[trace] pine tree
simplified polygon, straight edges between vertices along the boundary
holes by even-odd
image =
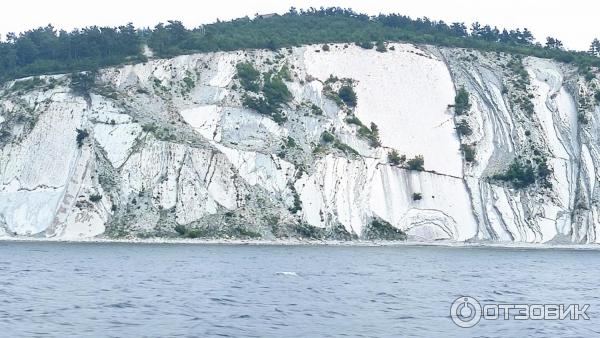
[[[590,48],[588,52],[592,55],[596,56],[600,56],[600,42],[596,37],[592,42],[590,46]]]
[[[563,42],[558,39],[551,37],[547,37],[546,40],[546,48],[555,49],[563,49]]]

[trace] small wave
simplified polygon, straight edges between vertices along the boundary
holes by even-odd
[[[211,297],[210,300],[216,302],[223,304],[237,303],[237,301],[233,300],[235,299],[225,298]]]
[[[284,271],[280,272],[276,272],[275,275],[286,276],[293,276],[297,277],[299,275],[296,272]]]
[[[108,307],[113,308],[131,308],[135,307],[134,305],[128,302],[120,302],[122,303],[117,303],[105,305]]]
[[[399,320],[409,320],[416,319],[416,317],[410,316],[401,316],[394,319]]]
[[[252,316],[245,314],[243,315],[235,316],[235,318],[242,319],[252,318],[250,317]]]
[[[384,292],[379,292],[375,295],[378,296],[393,298],[399,298],[395,295]]]

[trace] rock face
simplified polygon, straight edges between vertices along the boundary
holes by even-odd
[[[546,60],[493,53],[392,43],[384,53],[343,45],[331,45],[328,52],[315,45],[276,51],[253,51],[191,55],[101,70],[89,92],[74,91],[67,74],[7,82],[0,91],[0,237],[7,238],[29,236],[74,239],[101,236],[204,236],[280,238],[289,236],[344,239],[367,238],[374,224],[400,230],[415,240],[590,243],[600,242],[598,168],[600,161],[600,115],[593,96],[598,80],[583,79],[569,66]],[[237,75],[236,64],[250,62],[262,73],[288,71],[285,83],[293,98],[281,108],[285,122],[245,107],[246,93]],[[411,170],[405,162],[390,164],[387,155],[394,150],[410,159],[422,154],[425,170]],[[358,99],[354,108],[335,98],[340,82],[352,82]],[[512,162],[532,169],[527,182],[507,176]],[[452,107],[459,87],[467,90],[470,103],[462,112]],[[324,131],[333,136],[333,140],[323,140]]]

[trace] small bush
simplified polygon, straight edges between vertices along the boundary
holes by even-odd
[[[195,83],[193,79],[188,76],[187,76],[183,79],[185,90],[188,92],[192,90],[195,86]]]
[[[180,236],[192,239],[194,239],[202,237],[207,237],[210,233],[210,231],[206,229],[196,228],[187,228],[186,226],[178,224],[174,228],[175,232]]]
[[[302,237],[304,238],[317,239],[322,238],[326,235],[324,229],[313,226],[306,223],[299,223],[295,228],[296,233]]]
[[[174,229],[177,233],[181,236],[185,235],[186,231],[186,227],[182,225],[176,225]]]
[[[326,148],[322,145],[320,144],[316,144],[318,145],[315,145],[312,151],[313,154],[316,155],[320,154],[325,153]]]
[[[324,44],[322,47],[322,50],[326,52],[330,51],[330,46],[328,44]]]
[[[93,194],[89,196],[89,200],[94,203],[98,202],[102,199],[102,195],[97,194]]]
[[[475,160],[475,156],[476,152],[474,147],[470,145],[464,144],[461,145],[461,150],[463,153],[464,157],[467,162],[474,162]]]
[[[311,110],[314,115],[323,115],[323,110],[318,106],[314,104],[311,105]]]
[[[394,227],[388,222],[381,219],[373,219],[365,228],[363,233],[363,237],[368,240],[380,239],[389,240],[406,240],[407,236],[403,231]]]
[[[385,43],[382,41],[378,41],[376,45],[376,51],[379,52],[383,53],[387,51],[387,49]]]
[[[525,68],[522,57],[516,57],[506,65],[520,78],[515,85],[522,90],[526,90],[527,86],[530,82],[529,74]]]
[[[12,136],[11,132],[5,129],[1,129],[3,130],[0,130],[0,142],[7,141]]]
[[[192,229],[187,229],[185,233],[185,235],[187,238],[194,239],[198,238],[202,236],[202,231],[199,229],[196,228]]]
[[[408,167],[410,170],[423,171],[424,169],[424,159],[422,155],[418,155],[413,158],[408,160],[407,163]]]
[[[494,175],[493,178],[499,180],[509,182],[516,188],[523,188],[527,187],[532,184],[536,181],[534,170],[531,163],[523,164],[515,160],[510,165],[506,172],[499,174]]]
[[[94,86],[95,82],[96,74],[95,72],[82,72],[78,73],[74,73],[69,77],[71,78],[70,86],[72,90],[76,95],[89,96],[90,91]]]
[[[473,132],[467,121],[463,121],[465,120],[458,122],[455,128],[459,136],[468,136],[472,135]]]
[[[379,136],[379,131],[378,126],[374,123],[372,121],[370,129],[364,126],[360,127],[359,130],[359,135],[363,136],[369,140],[369,144],[373,147],[377,147],[381,146],[381,144]]]
[[[402,164],[406,161],[406,157],[405,155],[401,155],[400,157],[399,153],[395,150],[393,150],[388,153],[388,162],[393,165],[398,165]]]
[[[549,167],[545,159],[544,159],[538,164],[537,171],[538,177],[545,180],[546,179],[551,175],[552,171]]]
[[[412,194],[412,197],[413,201],[418,201],[422,199],[422,194],[420,193],[416,192]]]
[[[369,140],[369,144],[373,147],[378,147],[381,145],[379,137],[379,131],[378,127],[375,123],[371,123],[371,128],[364,126],[360,119],[353,114],[345,119],[346,123],[359,126],[358,132],[359,136],[363,137]]]
[[[243,88],[248,91],[257,92],[259,91],[259,85],[260,73],[254,67],[251,63],[238,63],[236,66],[237,71],[237,75]]]
[[[248,69],[252,65],[244,64],[238,64],[239,68],[241,67],[243,75],[237,75],[242,79],[249,79],[250,83],[246,83],[246,86],[262,96],[256,97],[248,95],[243,95],[243,105],[258,112],[258,113],[270,116],[275,122],[282,124],[287,120],[282,111],[282,106],[292,99],[292,95],[283,80],[281,72],[277,74],[270,73],[264,74],[264,83],[261,88],[257,80],[260,73],[252,71],[254,68]],[[248,80],[241,80],[244,86],[244,82]],[[241,71],[238,68],[238,73]]]
[[[286,65],[282,67],[278,73],[277,76],[286,81],[291,81],[293,80],[288,66]]]
[[[167,127],[159,128],[159,126],[154,123],[147,123],[143,125],[142,126],[142,131],[148,133],[152,133],[157,139],[166,141],[170,141],[176,139],[176,137],[171,130]]]
[[[157,126],[153,123],[147,123],[142,126],[142,131],[147,132],[153,132],[157,130]]]
[[[372,42],[368,41],[360,41],[355,44],[357,45],[364,49],[372,49],[374,46]]]
[[[376,136],[377,139],[379,139],[379,129],[377,125],[373,122],[371,122],[370,128],[372,132],[373,135]]]
[[[333,134],[328,131],[324,131],[321,135],[321,140],[325,143],[331,143],[335,141],[335,138]]]
[[[461,87],[458,91],[455,97],[455,101],[454,106],[455,112],[457,115],[461,115],[467,112],[471,108],[471,104],[469,99],[469,95],[467,91],[466,91],[464,87]]]
[[[351,107],[355,107],[357,103],[357,96],[354,90],[351,86],[347,85],[343,85],[339,90],[338,93],[339,97],[347,106]]]
[[[295,148],[297,145],[296,141],[292,138],[293,137],[288,136],[286,141],[285,144],[286,148]]]
[[[369,140],[369,144],[373,147],[379,147],[380,145],[379,134],[379,130],[376,124],[371,123],[371,128],[364,126],[360,120],[355,116],[353,115],[345,119],[347,123],[352,124],[359,126],[358,131],[358,135]]]
[[[253,231],[248,228],[240,226],[238,226],[232,229],[232,235],[236,237],[237,238],[250,238],[250,239],[254,238],[258,238],[262,237],[260,233]]]
[[[287,117],[285,116],[280,112],[276,112],[272,114],[271,113],[271,118],[277,123],[281,125],[287,121]]]
[[[341,80],[340,79],[332,74],[330,74],[330,76],[325,80],[325,84],[332,84],[337,82]]]
[[[76,129],[77,132],[76,141],[79,148],[83,147],[84,141],[89,135],[89,133],[87,130],[83,129]]]
[[[527,98],[523,98],[520,102],[519,105],[523,111],[527,113],[529,116],[533,115],[535,111],[535,107],[531,100]]]
[[[337,140],[335,140],[333,146],[338,149],[342,151],[347,154],[352,155],[356,155],[360,154],[353,148],[348,145]]]
[[[267,100],[261,97],[255,98],[257,97],[244,96],[243,101],[243,105],[248,108],[256,111],[261,114],[266,115],[270,115],[276,111],[275,108],[268,103]]]
[[[292,96],[286,85],[283,81],[281,77],[277,76],[273,76],[271,77],[267,77],[264,82],[263,93],[267,101],[271,106],[278,107],[283,104],[291,100]]]
[[[352,115],[348,117],[344,120],[349,124],[352,124],[360,126],[363,126],[362,122],[359,118],[354,115]]]
[[[295,187],[292,183],[289,183],[288,186],[292,194],[293,198],[293,206],[289,209],[290,213],[295,214],[302,210],[302,202],[298,193]]]

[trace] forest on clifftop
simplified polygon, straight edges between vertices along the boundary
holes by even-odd
[[[228,51],[246,49],[274,49],[307,44],[336,43],[354,43],[364,48],[370,48],[388,41],[402,42],[474,49],[534,56],[577,65],[582,74],[590,76],[593,68],[600,67],[600,42],[596,39],[591,42],[589,51],[567,51],[560,40],[548,36],[544,44],[537,42],[531,31],[526,28],[509,30],[476,23],[468,27],[463,22],[449,23],[422,18],[413,19],[399,14],[392,14],[373,16],[357,13],[350,9],[328,8],[301,10],[291,9],[283,15],[273,14],[259,15],[254,18],[245,17],[229,21],[219,21],[188,30],[180,21],[170,21],[165,24],[161,23],[152,28],[137,28],[132,24],[116,27],[103,27],[93,26],[68,32],[63,30],[59,31],[50,25],[18,34],[8,33],[4,42],[0,42],[0,82],[30,76],[93,70],[103,67],[129,63],[144,62],[143,46],[147,44],[158,57],[169,57],[200,52]]]

